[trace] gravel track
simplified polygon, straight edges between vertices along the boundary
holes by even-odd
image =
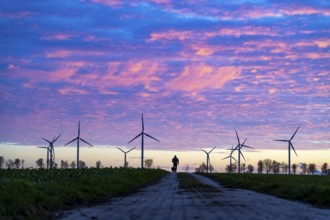
[[[203,184],[213,186],[216,190],[204,191],[190,191],[180,190],[176,173],[169,173],[159,182],[143,189],[138,192],[125,197],[114,198],[104,204],[90,207],[76,209],[61,213],[61,219],[128,219],[146,219],[163,220],[174,219],[178,220],[203,219],[211,220],[212,219],[278,219],[295,219],[299,220],[316,219],[330,220],[330,209],[319,209],[303,203],[290,201],[246,190],[236,189],[229,189],[218,184],[206,177],[194,174],[190,174]]]

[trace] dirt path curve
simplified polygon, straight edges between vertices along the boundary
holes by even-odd
[[[176,173],[170,173],[163,178],[159,183],[148,187],[136,193],[126,197],[112,199],[107,203],[93,207],[84,208],[68,211],[63,214],[62,219],[135,219],[146,219],[163,220],[174,219],[178,220],[203,219],[254,219],[297,219],[301,220],[314,219],[330,219],[330,210],[325,210],[314,208],[308,205],[280,199],[274,197],[245,190],[228,189],[219,185],[206,177],[192,174],[197,180],[205,184],[213,186],[219,190],[208,192],[198,192],[184,191],[179,188]]]

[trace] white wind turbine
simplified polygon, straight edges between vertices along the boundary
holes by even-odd
[[[222,159],[223,160],[228,159],[226,158],[230,158],[230,173],[232,173],[232,159],[236,161],[237,163],[237,161],[232,155],[235,150],[232,145],[232,148],[229,150],[231,150],[230,155]]]
[[[298,158],[298,156],[292,143],[293,142],[291,142],[294,137],[299,129],[299,127],[298,127],[292,136],[289,140],[273,140],[275,141],[288,142],[288,173],[290,176],[291,166],[291,154],[290,152],[291,148],[292,148],[296,155]]]
[[[117,147],[115,147],[124,153],[124,167],[127,168],[126,157],[127,159],[127,153],[128,153],[134,149],[136,148],[136,147],[129,149],[131,150],[125,151],[123,150]]]
[[[245,143],[247,139],[246,138],[242,144],[241,145],[240,141],[237,131],[235,130],[238,143],[238,144],[235,148],[234,150],[238,150],[238,173],[242,172],[241,171],[240,160],[240,156],[242,156],[245,161],[246,161],[244,156],[242,152],[241,151],[242,148],[244,147],[253,149],[254,148],[246,145],[245,144]]]
[[[46,140],[48,139],[42,138],[42,139],[49,143],[49,147],[47,147],[48,151],[47,152],[47,170],[50,166],[50,168],[53,168],[54,161],[55,159],[55,155],[54,144],[58,139],[61,135],[61,134],[56,137],[56,136],[51,140],[53,141]],[[42,148],[46,148],[44,147],[39,147]]]
[[[137,138],[141,136],[141,166],[142,170],[144,167],[144,163],[143,165],[144,161],[144,136],[146,136],[159,142],[160,142],[159,140],[144,132],[144,124],[143,113],[142,115],[142,130],[140,134],[139,134],[131,140],[128,143],[128,144],[135,140]]]
[[[206,164],[207,174],[209,171],[210,158],[209,154],[217,147],[212,148],[209,152],[208,152],[202,149],[200,150],[204,152],[205,152],[207,156]]]
[[[80,140],[92,147],[93,147],[93,145],[89,143],[80,137],[80,121],[78,121],[78,136],[66,144],[64,145],[66,146],[71,143],[75,141],[77,141],[77,169],[81,168],[80,167],[79,160],[79,142]]]

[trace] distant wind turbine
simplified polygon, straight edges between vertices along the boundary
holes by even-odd
[[[275,141],[288,142],[288,174],[290,174],[291,166],[291,154],[290,152],[291,148],[292,148],[296,155],[298,158],[298,156],[292,143],[293,142],[291,142],[294,137],[299,129],[299,127],[298,127],[292,136],[289,140],[273,140]]]
[[[144,158],[144,136],[146,136],[159,142],[160,142],[159,140],[144,132],[144,124],[143,113],[142,115],[142,130],[140,134],[139,134],[130,141],[129,140],[128,144],[135,140],[137,138],[141,136],[141,166],[142,170],[144,166],[144,160],[143,162]]]
[[[235,150],[232,145],[232,148],[229,150],[231,150],[230,155],[222,159],[223,160],[228,159],[226,158],[230,158],[230,173],[232,173],[232,159],[234,159],[237,163],[237,161],[232,155]]]
[[[55,159],[55,155],[54,144],[58,139],[61,135],[61,134],[56,137],[56,136],[51,140],[53,141],[46,140],[48,139],[42,138],[42,139],[49,143],[49,147],[46,149],[48,149],[47,160],[47,170],[48,168],[48,167],[53,168],[54,161]],[[49,155],[50,153],[50,157]]]
[[[134,149],[136,148],[136,147],[129,149],[131,150],[125,151],[123,150],[117,147],[115,147],[124,153],[124,167],[127,168],[126,160],[127,156],[127,152],[128,153]]]
[[[240,156],[242,156],[245,161],[246,161],[244,156],[242,152],[241,151],[242,148],[244,147],[253,149],[252,147],[245,145],[245,143],[247,139],[247,137],[241,145],[240,141],[237,131],[235,130],[238,143],[238,144],[235,148],[234,150],[238,150],[238,173],[242,172],[241,171],[240,160]]]
[[[80,121],[78,121],[78,136],[66,144],[64,145],[66,146],[75,141],[77,141],[77,169],[81,168],[80,167],[79,160],[79,142],[80,140],[89,145],[92,147],[93,147],[93,145],[89,143],[80,137]]]
[[[202,149],[200,150],[204,152],[205,152],[207,156],[206,164],[207,174],[209,171],[210,158],[209,154],[217,147],[212,148],[209,152],[208,152]]]

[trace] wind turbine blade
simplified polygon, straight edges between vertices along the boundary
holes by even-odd
[[[55,143],[62,134],[60,134],[51,142],[54,143]]]
[[[210,153],[217,147],[213,147],[215,148],[211,148],[213,149],[208,152]]]
[[[238,142],[238,144],[240,144],[240,140],[237,132],[235,128],[235,130]]]
[[[201,149],[200,150],[206,153],[207,154],[208,154],[205,150]]]
[[[78,122],[78,138],[80,135],[80,119]]]
[[[66,144],[64,145],[66,146],[73,142],[77,140],[79,138],[76,138],[72,140]]]
[[[128,145],[130,143],[143,134],[142,132],[139,134],[130,141],[129,140]]]
[[[276,141],[288,142],[288,140],[273,140]]]
[[[42,139],[50,144],[52,143],[48,140],[44,138],[42,138]]]
[[[144,123],[143,112],[141,117],[142,121],[142,132],[144,132]]]
[[[48,147],[36,147],[39,148],[43,148],[48,149]]]
[[[126,152],[127,153],[131,151],[137,147],[135,147],[131,149]]]
[[[241,145],[241,146],[244,145],[247,139],[246,137],[245,139]]]
[[[126,152],[121,149],[117,147],[116,148],[118,149],[124,153]]]
[[[79,138],[79,139],[92,147],[95,147],[93,145],[81,138]]]
[[[244,161],[246,161],[246,160],[242,152],[240,151],[241,156],[243,157]]]
[[[242,147],[253,149],[255,148],[245,145],[242,145]]]
[[[293,143],[289,142],[291,147],[295,153],[298,158],[298,156],[296,152],[295,149],[292,144]]]
[[[237,160],[233,157],[231,157],[231,158],[237,162]]]
[[[224,160],[228,158],[230,158],[230,156],[228,156],[222,159],[223,160]]]
[[[146,133],[143,133],[150,138],[151,138],[159,142],[161,142],[159,140]]]
[[[294,137],[299,129],[299,127],[298,127],[293,135],[290,140],[291,141]]]

